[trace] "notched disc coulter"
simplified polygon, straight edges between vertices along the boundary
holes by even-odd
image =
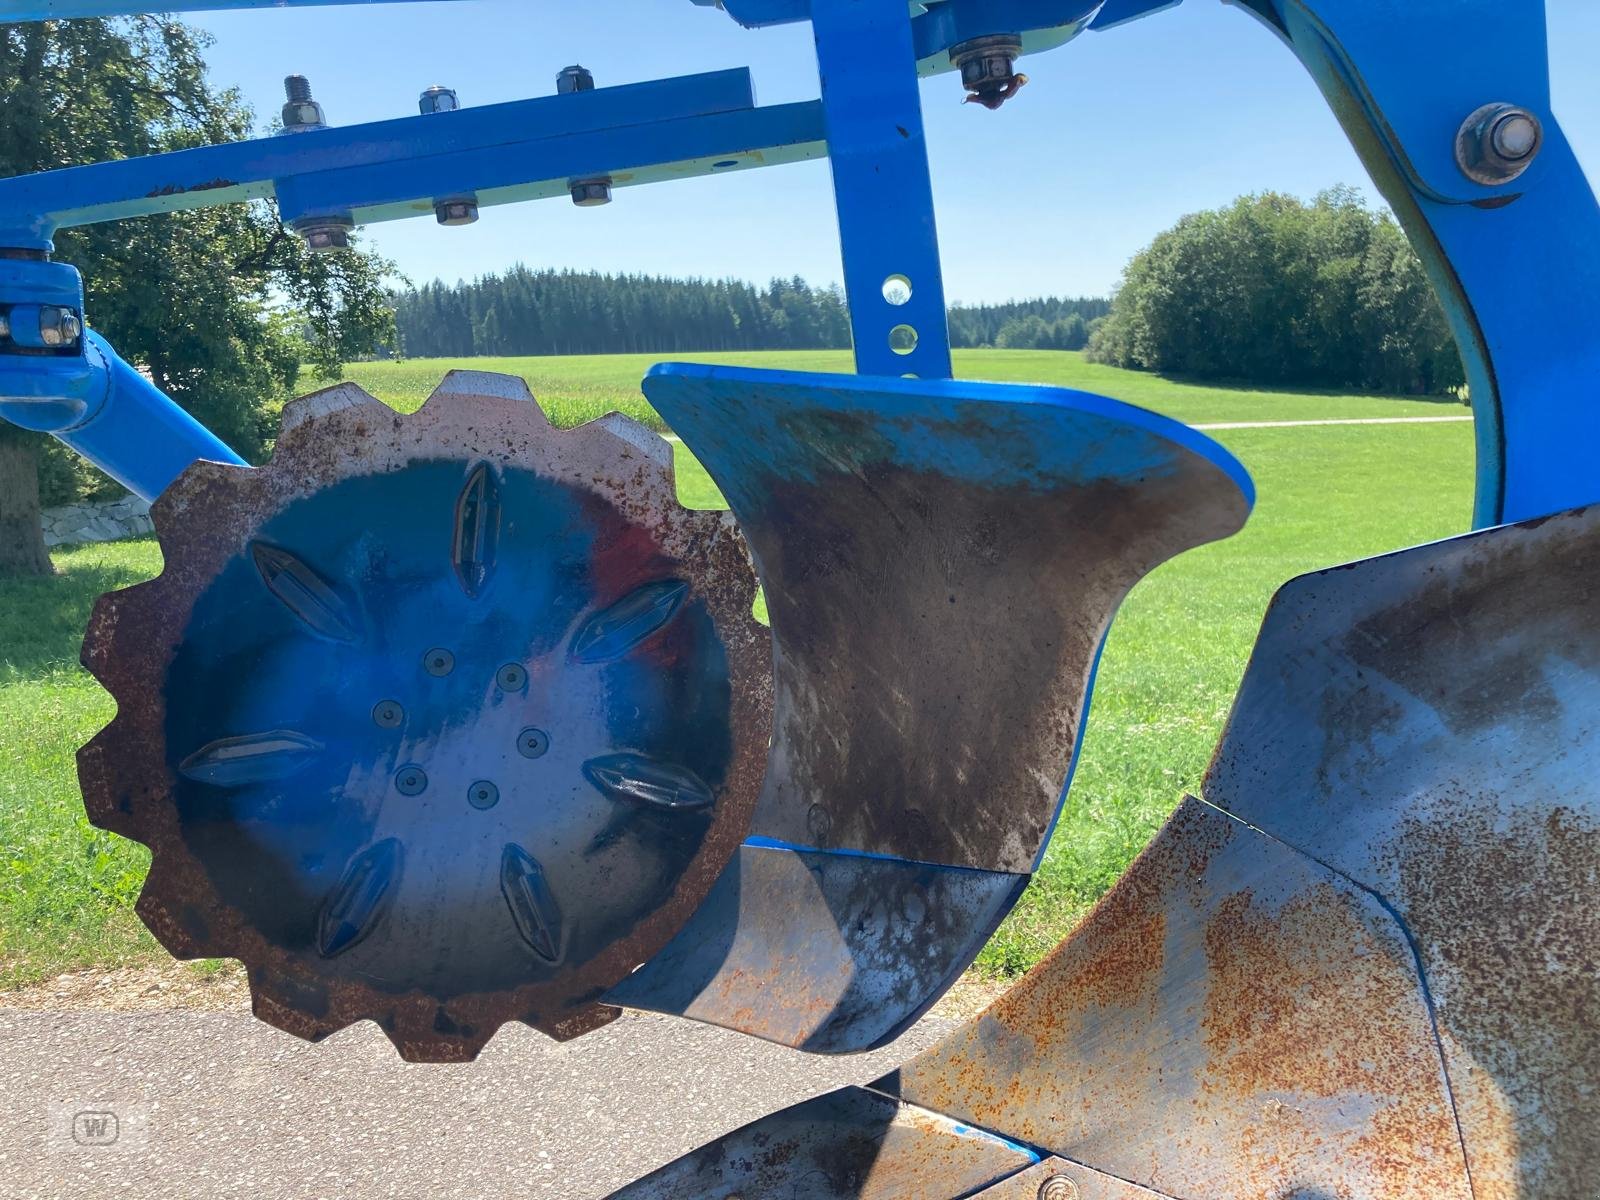
[[[238,957],[247,964],[258,1016],[312,1040],[369,1017],[414,1061],[470,1059],[506,1020],[522,1020],[558,1038],[577,1035],[616,1014],[596,999],[664,945],[697,907],[746,834],[762,777],[770,731],[770,638],[751,616],[756,581],[740,536],[721,515],[678,506],[666,444],[615,416],[572,431],[554,431],[520,380],[458,371],[413,416],[400,416],[348,384],[291,405],[273,462],[256,471],[197,463],[154,506],[167,569],[156,581],[102,598],[92,621],[84,661],[119,701],[119,717],[81,753],[83,788],[94,821],[150,845],[154,860],[138,911],[177,957]]]

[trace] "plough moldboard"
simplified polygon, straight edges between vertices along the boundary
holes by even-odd
[[[819,100],[759,108],[743,70],[606,89],[572,67],[549,97],[475,109],[432,87],[417,117],[332,128],[304,80],[291,80],[284,135],[0,180],[0,418],[57,436],[153,503],[166,569],[158,579],[101,599],[83,653],[119,714],[79,755],[90,819],[153,850],[139,915],[175,956],[242,959],[260,1018],[310,1040],[373,1019],[410,1061],[468,1061],[509,1021],[572,1039],[635,1007],[690,1018],[820,1054],[882,1047],[925,1012],[973,960],[1037,868],[1071,779],[1105,634],[1126,592],[1164,560],[1239,531],[1255,499],[1248,474],[1221,446],[1183,424],[1086,392],[953,380],[917,78],[948,69],[985,108],[1013,100],[1019,60],[1170,6],[1145,0],[721,0],[741,25],[810,22],[819,59]],[[1600,536],[1594,411],[1600,211],[1550,109],[1542,12],[1493,0],[1238,0],[1305,63],[1422,254],[1458,334],[1478,419],[1478,532],[1289,580],[1272,605],[1211,771],[1122,879],[1058,949],[990,1009],[875,1083],[826,1094],[737,1130],[616,1193],[628,1197],[1119,1200],[1592,1197],[1600,1170],[1600,927],[1587,901],[1600,875]],[[833,172],[858,374],[844,377],[664,363],[643,380],[644,394],[723,490],[728,515],[678,505],[670,444],[621,416],[557,431],[519,380],[458,371],[408,417],[346,384],[289,407],[273,461],[252,469],[85,327],[82,279],[50,256],[55,231],[74,225],[268,198],[311,247],[338,251],[352,227],[431,211],[448,227],[495,205],[564,195],[590,206],[629,186],[828,157]],[[6,21],[102,15],[138,4],[8,1]],[[759,584],[771,627],[751,617]]]

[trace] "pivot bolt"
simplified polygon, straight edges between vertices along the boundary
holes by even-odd
[[[81,319],[75,311],[69,308],[46,305],[39,309],[39,327],[41,342],[48,347],[69,347],[77,344],[82,332]]]
[[[1040,1186],[1038,1193],[1038,1200],[1079,1200],[1079,1190],[1073,1181],[1064,1175],[1053,1175]]]
[[[291,75],[285,79],[284,84],[287,101],[282,110],[282,121],[285,132],[295,133],[326,128],[324,109],[313,98],[310,84],[305,76]]]
[[[992,110],[997,109],[1014,95],[1027,81],[1027,76],[1015,72],[1016,61],[1022,51],[1021,39],[1018,35],[1003,34],[971,39],[953,46],[949,52],[950,61],[959,70],[963,87],[968,93],[965,102],[974,102]]]
[[[348,249],[350,245],[350,235],[354,228],[354,219],[344,216],[305,217],[292,223],[293,231],[302,238],[309,250],[320,253]]]
[[[571,196],[574,204],[580,207],[596,207],[610,203],[612,198],[611,182],[608,178],[573,182],[570,187]]]
[[[1540,119],[1527,108],[1500,102],[1482,106],[1467,117],[1459,130],[1456,141],[1456,160],[1463,173],[1476,182],[1491,186],[1507,183],[1521,175],[1530,166],[1542,147],[1543,133]]]
[[[434,84],[422,93],[419,100],[419,108],[422,115],[431,115],[440,113],[457,111],[460,107],[458,95],[455,90]]]
[[[556,83],[557,93],[563,95],[595,90],[595,81],[591,72],[580,65],[573,65],[565,68],[558,74]]]

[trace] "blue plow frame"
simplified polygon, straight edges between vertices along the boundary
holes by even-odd
[[[283,217],[379,222],[432,211],[435,198],[470,192],[486,205],[562,195],[575,177],[645,183],[830,157],[858,377],[667,365],[651,373],[644,392],[720,484],[747,536],[771,606],[778,682],[773,753],[751,836],[679,938],[604,999],[687,1015],[820,1052],[845,1052],[883,1043],[911,1023],[970,962],[1035,870],[1066,793],[1106,628],[1125,591],[1163,559],[1239,529],[1254,498],[1247,475],[1220,447],[1183,426],[1102,398],[1038,387],[953,381],[919,82],[971,38],[1002,35],[1035,52],[1172,7],[1156,0],[954,0],[910,9],[903,0],[725,0],[729,14],[747,26],[810,20],[819,64],[819,100],[757,108],[747,72],[731,71],[68,169],[0,183],[0,300],[14,316],[49,305],[83,314],[81,281],[46,257],[56,228],[216,204],[275,199]],[[1419,251],[1450,316],[1467,369],[1478,438],[1477,526],[1539,518],[1599,500],[1600,209],[1551,109],[1542,8],[1496,0],[1236,0],[1304,62]],[[147,498],[159,495],[194,461],[241,461],[92,334],[52,353],[0,353],[0,418],[56,435]],[[1464,169],[1461,143],[1471,115],[1491,104],[1514,104],[1537,120],[1543,140],[1527,168],[1488,182]],[[0,5],[11,21],[141,9],[110,3]],[[1006,1144],[999,1173],[1030,1170],[1036,1154]],[[1249,855],[1288,857],[1251,834]],[[251,9],[258,0],[179,6]]]

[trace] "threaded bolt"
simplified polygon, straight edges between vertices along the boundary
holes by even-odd
[[[1079,1190],[1072,1180],[1062,1175],[1054,1175],[1045,1181],[1041,1186],[1038,1192],[1038,1200],[1079,1200]]]
[[[39,311],[39,321],[40,337],[45,346],[56,348],[70,347],[77,343],[81,335],[81,320],[75,310],[58,306],[42,306]]]
[[[311,85],[306,77],[299,75],[291,75],[284,80],[286,102],[282,111],[283,126],[286,132],[297,132],[325,128],[325,114],[320,104],[313,99]]]

